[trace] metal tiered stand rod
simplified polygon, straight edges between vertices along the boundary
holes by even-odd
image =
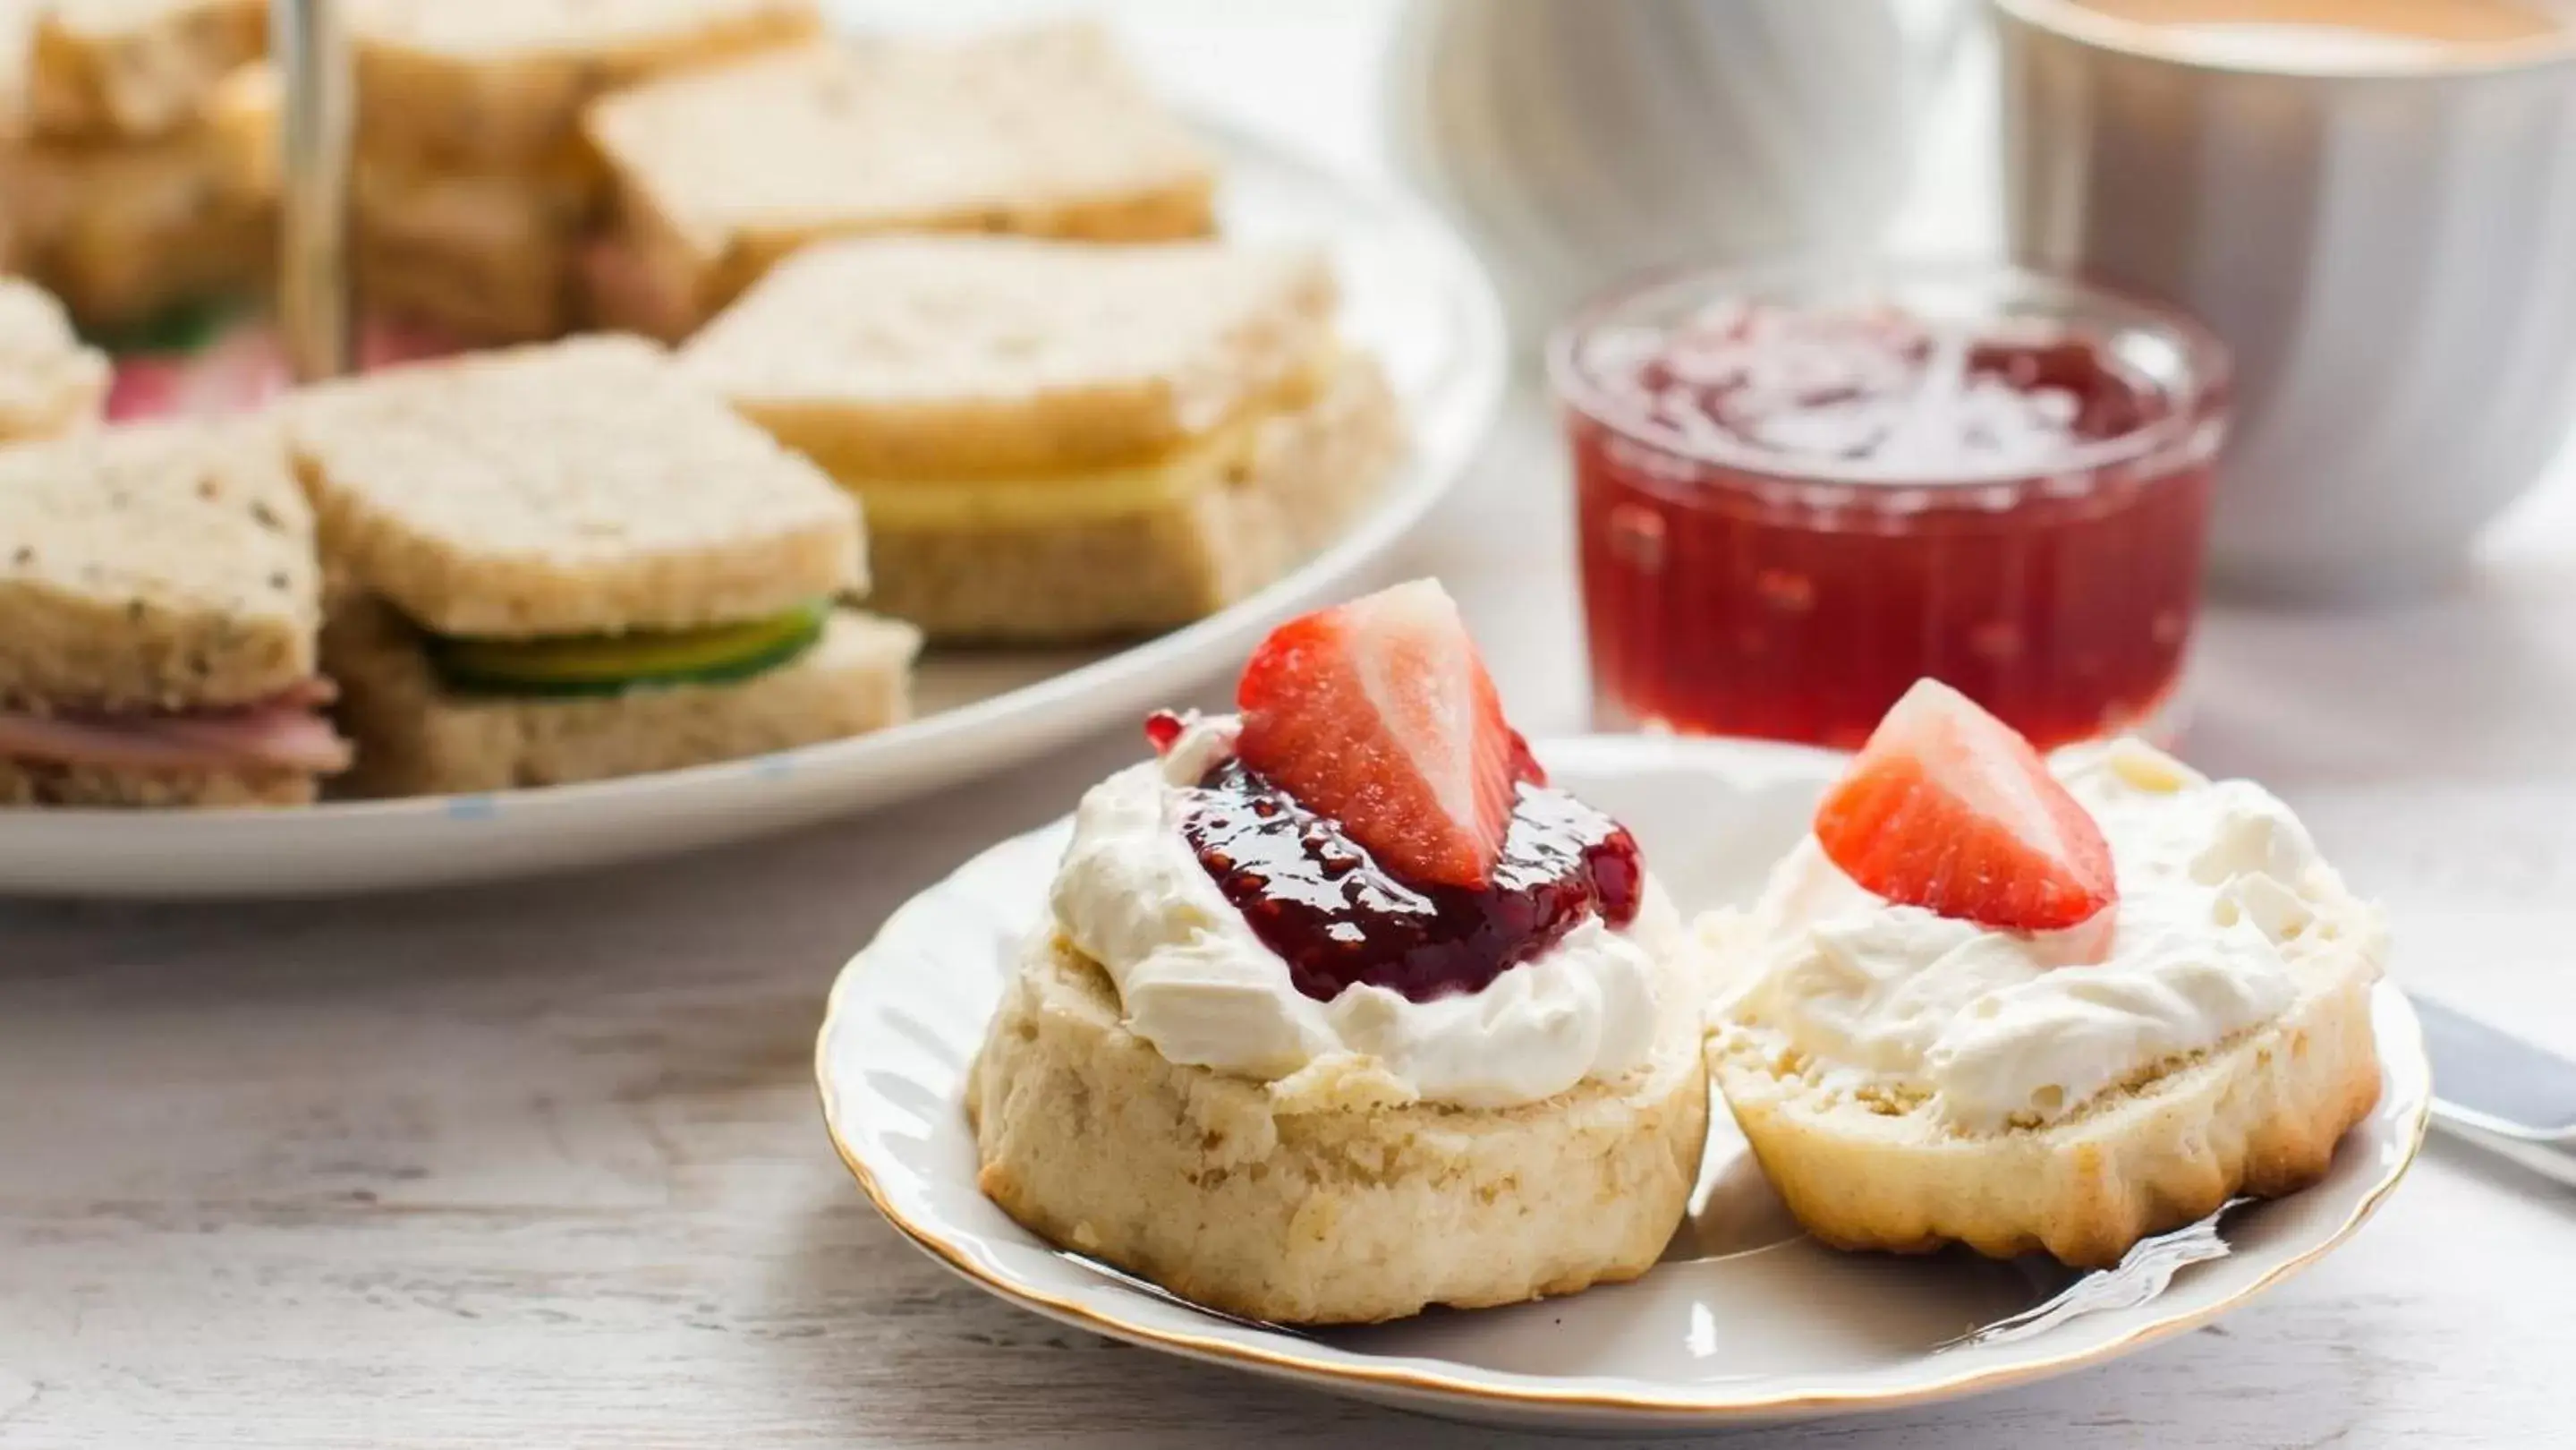
[[[272,43],[282,83],[282,199],[278,309],[286,354],[299,383],[342,376],[351,370],[354,330],[348,234],[354,83],[343,24],[344,0],[271,0]]]

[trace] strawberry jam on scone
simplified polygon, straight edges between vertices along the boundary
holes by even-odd
[[[1364,1322],[1449,1305],[1499,1304],[1634,1276],[1654,1261],[1683,1213],[1706,1124],[1705,1078],[1696,1061],[1698,984],[1673,911],[1623,826],[1549,783],[1504,710],[1454,604],[1427,580],[1292,620],[1257,649],[1238,686],[1239,716],[1149,720],[1155,755],[1087,793],[1052,888],[1049,924],[1026,949],[970,1080],[985,1192],[1035,1231],[1226,1311],[1286,1322]]]
[[[1924,680],[1897,704],[1816,809],[1810,836],[1791,851],[1750,911],[1713,913],[1699,928],[1729,980],[1709,1041],[1714,1076],[1772,1183],[1811,1232],[1837,1246],[1917,1251],[1956,1241],[1999,1256],[2041,1249],[2075,1265],[2114,1264],[2140,1237],[2201,1218],[2235,1195],[2288,1193],[2323,1174],[2335,1142],[2375,1101],[2379,1082],[2368,1002],[2384,946],[2379,912],[2349,893],[2285,805],[2248,781],[2210,781],[2139,741],[2074,748],[2043,761],[2021,737],[1952,689]]]

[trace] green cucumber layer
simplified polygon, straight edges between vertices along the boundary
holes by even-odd
[[[831,605],[820,602],[762,620],[693,630],[527,640],[501,640],[431,636],[426,653],[443,685],[460,693],[530,697],[594,697],[619,695],[638,689],[734,683],[789,664],[818,643],[830,621]]]
[[[191,356],[203,350],[250,315],[250,309],[236,300],[213,299],[178,303],[153,316],[115,328],[95,330],[84,339],[112,356]]]

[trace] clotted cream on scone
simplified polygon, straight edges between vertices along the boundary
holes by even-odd
[[[2075,748],[2045,762],[2006,727],[1948,688],[1924,681],[1892,711],[1749,912],[1717,913],[1701,926],[1730,982],[1709,1039],[1712,1071],[1769,1177],[1810,1232],[1840,1247],[1919,1251],[1957,1240],[1994,1256],[2042,1250],[2078,1266],[2115,1264],[2140,1238],[2202,1218],[2238,1194],[2281,1195],[2317,1180],[2341,1137],[2377,1100],[2379,1077],[2368,1001],[2385,949],[2380,913],[2348,891],[2286,805],[2248,781],[2212,782],[2140,741]]]
[[[1051,893],[1050,925],[1030,942],[969,1082],[986,1193],[1037,1232],[1225,1311],[1284,1322],[1379,1321],[1437,1304],[1494,1305],[1636,1276],[1655,1261],[1684,1212],[1706,1129],[1705,1077],[1695,1058],[1697,984],[1674,910],[1619,824],[1546,782],[1503,714],[1454,607],[1437,585],[1421,581],[1289,623],[1258,650],[1239,690],[1241,717],[1154,722],[1159,758],[1119,772],[1086,795]]]

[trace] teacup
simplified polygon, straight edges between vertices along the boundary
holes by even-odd
[[[2217,580],[2238,593],[2335,598],[2396,595],[2437,583],[2462,564],[2478,531],[2529,486],[2567,442],[2576,412],[2576,15],[2498,0],[1992,0],[2001,22],[2009,226],[2016,260],[2179,304],[2209,323],[2237,359],[2234,438],[2217,487],[2211,545]]]

